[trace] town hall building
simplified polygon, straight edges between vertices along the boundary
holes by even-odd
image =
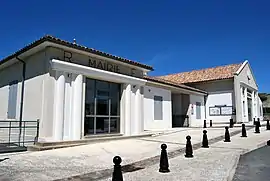
[[[38,141],[42,142],[79,140],[94,135],[123,135],[128,136],[137,135],[147,130],[164,130],[176,127],[201,127],[204,120],[212,120],[214,124],[228,123],[229,119],[233,118],[238,123],[251,121],[255,118],[263,119],[262,104],[258,96],[258,86],[249,63],[245,61],[241,63],[163,76],[149,76],[149,72],[154,70],[151,66],[143,64],[80,45],[75,42],[69,42],[50,36],[45,36],[0,61],[0,120],[40,120]]]

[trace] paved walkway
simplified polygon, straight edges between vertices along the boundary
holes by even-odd
[[[178,129],[172,130],[166,134],[151,137],[125,140],[120,140],[86,145],[68,148],[38,152],[31,152],[16,154],[0,155],[0,159],[8,156],[10,159],[0,163],[0,179],[7,178],[12,181],[19,180],[25,180],[29,181],[34,180],[49,180],[58,179],[94,172],[99,172],[105,169],[110,169],[113,167],[112,158],[117,155],[121,156],[123,160],[123,165],[157,156],[160,154],[160,147],[161,143],[166,143],[168,146],[168,151],[171,152],[185,147],[186,139],[184,138],[188,135],[191,135],[193,144],[200,144],[202,137],[202,128],[193,129],[187,128]],[[208,128],[208,139],[224,136],[224,128]],[[239,132],[241,128],[230,128],[231,132],[237,131]]]
[[[266,142],[270,137],[270,131],[266,131],[263,127],[260,134],[255,134],[253,129],[247,132],[248,136],[247,138],[240,137],[241,134],[233,136],[230,143],[226,143],[222,141],[215,143],[210,145],[210,148],[202,148],[194,151],[194,158],[185,158],[183,154],[175,158],[169,159],[170,167],[170,173],[158,173],[159,163],[141,170],[129,173],[124,173],[124,180],[137,181],[147,180],[148,181],[180,181],[217,181],[232,180],[240,155],[254,149],[266,144]],[[107,181],[112,180],[109,178],[102,181]]]

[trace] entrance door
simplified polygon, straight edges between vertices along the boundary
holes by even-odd
[[[119,133],[120,131],[120,84],[86,78],[86,99],[85,114],[86,112],[85,119],[85,129],[84,131],[85,135],[94,134],[100,134]]]

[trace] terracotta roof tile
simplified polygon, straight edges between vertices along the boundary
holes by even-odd
[[[241,63],[237,64],[233,64],[204,69],[200,70],[195,70],[188,72],[179,73],[162,76],[158,76],[155,78],[159,78],[164,80],[171,81],[175,83],[183,84],[188,83],[203,82],[207,81],[216,80],[228,79],[233,78],[234,75],[241,66],[243,64]]]
[[[199,89],[188,86],[183,84],[179,84],[174,82],[168,81],[170,80],[165,80],[161,78],[155,77],[144,76],[145,79],[151,81],[163,84],[172,86],[184,89],[193,91],[202,93],[207,94],[207,92]]]
[[[54,37],[50,35],[46,35],[35,41],[27,45],[23,48],[5,58],[1,60],[0,61],[0,65],[8,61],[13,58],[14,58],[27,51],[41,44],[46,41],[65,46],[79,50],[85,51],[91,53],[109,58],[114,59],[114,60],[129,64],[144,68],[149,70],[153,70],[153,67],[143,64],[124,58],[120,57],[110,54],[97,50],[80,45],[76,44]]]

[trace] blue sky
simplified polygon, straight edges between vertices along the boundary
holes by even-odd
[[[102,0],[77,1],[71,0],[59,1],[38,1],[34,0],[22,1],[9,0],[1,3],[0,20],[1,26],[0,30],[1,38],[0,59],[1,59],[46,34],[50,34],[65,40],[71,41],[76,37],[77,43],[123,57],[153,66],[156,70],[150,75],[159,75],[187,71],[221,65],[241,62],[248,58],[251,65],[261,92],[270,92],[270,76],[269,72],[270,68],[270,1],[264,0],[203,0],[180,0],[156,1],[152,0],[120,1]]]

